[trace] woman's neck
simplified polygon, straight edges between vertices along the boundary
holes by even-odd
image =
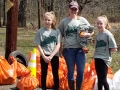
[[[77,15],[70,15],[69,18],[72,19],[77,19]]]

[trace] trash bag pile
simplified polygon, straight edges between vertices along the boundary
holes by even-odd
[[[17,76],[16,72],[17,66],[17,61],[14,61],[10,66],[6,59],[2,56],[0,56],[0,85],[7,84],[12,84],[16,82],[16,78]]]
[[[12,56],[10,58],[12,62],[12,64],[9,64],[6,59],[2,56],[0,56],[0,85],[8,85],[15,83],[18,77],[19,77],[19,79],[17,83],[17,86],[19,90],[34,90],[36,88],[41,87],[41,71],[40,58],[40,54],[38,50],[37,49],[36,58],[36,77],[32,75],[30,70],[22,64],[16,61],[18,60]],[[97,90],[97,78],[94,65],[94,60],[90,60],[92,61],[90,63],[86,63],[84,73],[84,80],[82,86],[82,90]],[[64,58],[59,58],[59,63],[60,61],[59,68],[59,74],[60,90],[69,90],[68,86],[67,77],[67,67]],[[120,70],[118,70],[114,75],[112,70],[113,69],[109,67],[107,76],[107,80],[109,84],[110,88],[110,90],[120,90]],[[52,69],[50,63],[49,64],[48,68],[47,83],[46,81],[47,88],[52,88],[54,84],[53,80]],[[32,54],[32,52],[31,50],[28,56],[29,59],[29,61]],[[75,70],[74,76],[76,79],[77,74],[76,71],[76,67]]]

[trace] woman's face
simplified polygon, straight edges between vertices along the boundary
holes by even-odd
[[[44,23],[46,27],[50,27],[53,22],[52,17],[48,15],[47,14],[44,18]]]
[[[75,8],[69,8],[69,11],[70,15],[77,15],[77,14],[79,10],[78,9],[74,7]]]

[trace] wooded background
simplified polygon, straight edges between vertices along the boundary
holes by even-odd
[[[43,25],[42,21],[43,17],[43,14],[47,11],[54,11],[56,15],[57,19],[57,23],[59,23],[59,22],[62,18],[67,16],[68,14],[68,7],[69,3],[73,0],[18,0],[18,27],[27,27],[27,25],[31,25],[31,27],[35,29],[35,28],[39,28]],[[80,14],[86,18],[87,19],[88,19],[91,24],[94,24],[95,22],[96,17],[100,15],[104,14],[108,16],[110,22],[114,22],[115,23],[120,21],[120,0],[76,0],[79,4],[80,5],[80,9],[81,13]],[[5,1],[7,0],[0,0],[0,27],[5,26],[6,26],[6,20],[5,5]]]

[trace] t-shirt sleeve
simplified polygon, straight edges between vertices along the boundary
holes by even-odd
[[[84,17],[80,17],[82,18],[82,22],[87,25],[90,26],[90,24],[87,19],[84,18]]]
[[[62,42],[62,38],[61,33],[59,29],[57,29],[57,35],[58,33],[57,38],[57,43],[58,43]]]
[[[62,37],[64,34],[64,24],[63,19],[62,19],[59,24],[58,27],[58,29],[60,30]]]
[[[109,48],[117,48],[117,45],[114,37],[113,34],[110,34],[109,37]]]
[[[41,44],[40,35],[40,31],[38,30],[36,34],[33,42],[36,44],[40,45]]]

